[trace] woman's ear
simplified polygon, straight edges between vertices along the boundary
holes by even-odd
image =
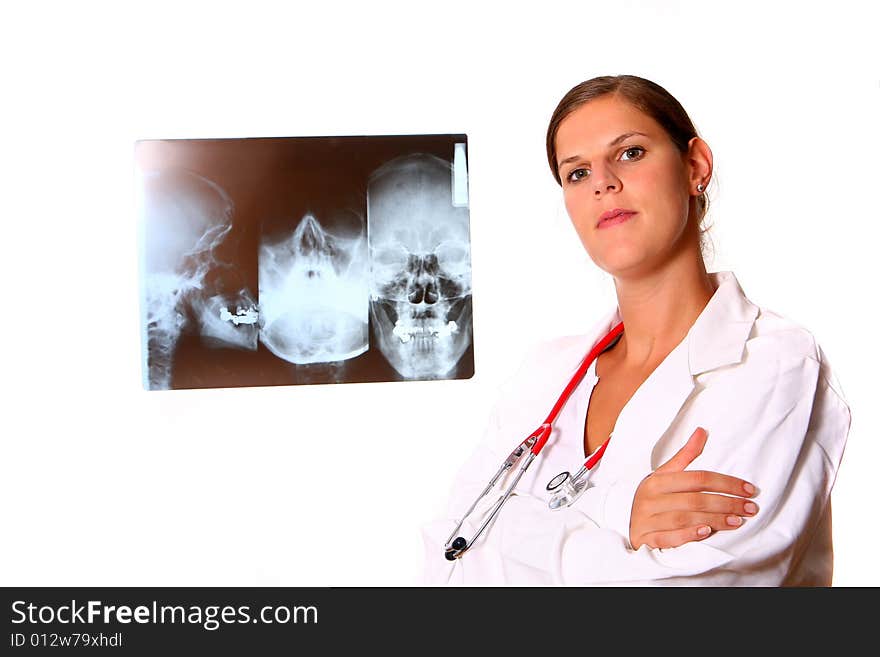
[[[699,137],[694,137],[688,143],[688,151],[686,155],[686,164],[689,170],[688,175],[691,194],[698,195],[704,192],[711,178],[713,167],[713,157],[712,152],[707,143]],[[702,190],[698,190],[698,185],[702,185]]]

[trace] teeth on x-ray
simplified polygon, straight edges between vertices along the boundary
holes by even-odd
[[[257,305],[246,290],[241,290],[234,298],[230,299],[223,295],[215,295],[204,300],[200,298],[192,301],[197,314],[200,334],[204,343],[209,346],[220,347],[234,347],[250,350],[257,349],[258,329],[257,325],[258,317]],[[236,315],[232,314],[229,310],[231,304],[236,304]]]
[[[258,322],[258,312],[254,309],[245,309],[238,306],[234,315],[228,309],[224,307],[220,309],[220,317],[222,321],[231,321],[234,325],[245,324],[254,324]]]
[[[444,376],[454,368],[471,343],[471,273],[469,243],[469,215],[467,206],[454,206],[450,163],[429,154],[416,154],[395,159],[382,166],[371,176],[367,195],[369,248],[371,256],[370,312],[379,349],[398,373],[407,378],[434,378]]]
[[[248,291],[242,287],[227,293],[230,278],[216,275],[218,270],[231,268],[216,257],[216,251],[231,229],[233,205],[226,193],[212,181],[188,171],[170,169],[144,173],[140,212],[146,235],[144,262],[144,300],[147,324],[147,350],[149,386],[152,390],[170,388],[175,348],[183,331],[196,331],[211,346],[227,346],[256,350],[258,332],[255,325],[237,324],[224,319],[222,312],[230,307],[243,309],[245,314],[256,314],[256,304]]]
[[[366,243],[362,218],[349,216],[347,228],[334,223],[335,233],[325,229],[314,215],[307,213],[299,222],[292,235],[274,243],[262,243],[259,256],[260,340],[276,355],[289,362],[297,364],[328,363],[350,359],[365,352],[368,347],[368,292],[366,278]]]

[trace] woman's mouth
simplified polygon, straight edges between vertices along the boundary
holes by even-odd
[[[636,212],[634,211],[622,209],[613,209],[603,213],[599,218],[596,228],[606,228],[623,223],[636,214]]]

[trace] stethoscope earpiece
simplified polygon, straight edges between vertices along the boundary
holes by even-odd
[[[463,537],[459,536],[452,542],[451,547],[445,550],[445,558],[450,561],[456,560],[467,547],[467,542]]]

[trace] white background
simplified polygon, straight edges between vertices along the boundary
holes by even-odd
[[[407,585],[417,583],[421,557],[419,526],[440,510],[456,470],[479,439],[499,385],[514,372],[527,348],[538,339],[585,331],[615,303],[611,281],[590,263],[568,221],[543,151],[546,122],[559,99],[573,85],[595,75],[631,73],[654,79],[679,98],[714,151],[716,167],[711,191],[715,269],[733,269],[750,298],[808,327],[827,351],[853,411],[853,424],[833,498],[837,585],[878,585],[876,509],[880,414],[877,392],[876,258],[880,93],[875,13],[867,2],[606,2],[514,3],[161,3],[29,3],[0,16],[2,241],[3,423],[0,462],[0,585]],[[442,133],[469,135],[476,376],[466,381],[248,388],[147,393],[141,387],[137,245],[133,197],[133,146],[136,139]]]

